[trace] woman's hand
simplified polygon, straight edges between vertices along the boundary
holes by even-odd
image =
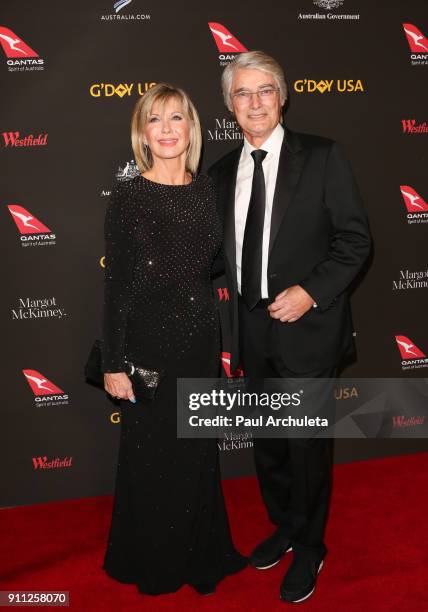
[[[104,373],[104,388],[111,396],[115,398],[129,400],[134,403],[136,402],[131,382],[128,376],[123,371],[118,373]]]

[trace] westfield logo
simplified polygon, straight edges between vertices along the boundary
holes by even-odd
[[[420,123],[416,123],[416,119],[402,119],[402,132],[407,134],[411,134],[428,133],[428,126],[427,122]]]
[[[32,457],[32,461],[34,470],[56,469],[61,468],[72,467],[72,457],[65,457],[63,460],[58,457],[49,461],[48,460],[47,456]]]
[[[223,301],[229,301],[230,297],[229,295],[228,288],[226,287],[223,288],[219,287],[218,289],[217,287],[218,298],[220,302]]]
[[[5,147],[21,147],[42,146],[47,145],[48,134],[40,134],[36,137],[32,134],[21,138],[19,130],[15,132],[4,132],[2,133],[4,141]]]

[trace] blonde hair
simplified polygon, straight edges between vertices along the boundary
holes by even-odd
[[[271,75],[275,80],[280,91],[281,106],[285,104],[288,96],[288,90],[283,70],[279,63],[273,58],[262,51],[257,50],[239,54],[232,62],[227,65],[222,74],[221,80],[223,96],[226,107],[231,111],[233,110],[232,105],[231,91],[234,72],[239,69],[255,69],[263,71]]]
[[[135,160],[141,173],[145,172],[153,167],[153,158],[150,149],[143,141],[143,130],[149,116],[155,103],[160,102],[162,106],[170,99],[175,98],[181,103],[184,115],[186,115],[190,125],[189,144],[186,157],[186,169],[193,174],[196,173],[199,163],[201,153],[202,141],[202,137],[199,117],[195,107],[187,93],[183,90],[168,83],[158,83],[147,91],[137,102],[133,111],[131,123],[131,141]]]

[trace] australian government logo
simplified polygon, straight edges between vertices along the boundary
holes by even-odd
[[[340,9],[344,3],[345,0],[313,0],[313,5],[318,8],[323,10],[325,12],[319,12],[315,10],[309,13],[298,13],[298,19],[302,20],[335,21],[339,21],[360,20],[360,13],[355,13],[333,12],[337,9]]]
[[[238,124],[235,120],[223,118],[215,118],[214,123],[211,128],[207,130],[207,136],[209,141],[237,141],[242,140],[243,136],[242,132]]]
[[[116,181],[122,182],[130,180],[139,175],[140,171],[134,159],[132,159],[123,164],[119,165],[115,175]],[[100,191],[100,198],[109,197],[111,194],[111,189],[105,189],[105,188]]]
[[[14,321],[18,320],[43,319],[49,318],[54,319],[61,319],[67,315],[65,309],[58,304],[56,297],[52,296],[53,297],[36,298],[24,297],[20,297],[16,305],[11,309],[12,319]]]
[[[151,19],[151,14],[147,13],[136,13],[129,10],[133,8],[128,5],[132,4],[133,0],[118,0],[112,4],[113,13],[110,13],[101,15],[100,20],[103,21],[147,21]]]

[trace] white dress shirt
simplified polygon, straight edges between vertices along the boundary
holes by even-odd
[[[267,140],[259,148],[268,152],[262,163],[265,181],[266,193],[265,213],[263,231],[261,285],[261,298],[268,298],[268,291],[267,274],[269,243],[273,200],[276,183],[280,153],[283,141],[284,131],[282,125],[278,124]],[[235,222],[236,256],[238,291],[241,295],[241,273],[242,249],[246,219],[249,205],[254,169],[254,161],[250,153],[255,149],[244,136],[244,143],[238,167],[235,194]]]

